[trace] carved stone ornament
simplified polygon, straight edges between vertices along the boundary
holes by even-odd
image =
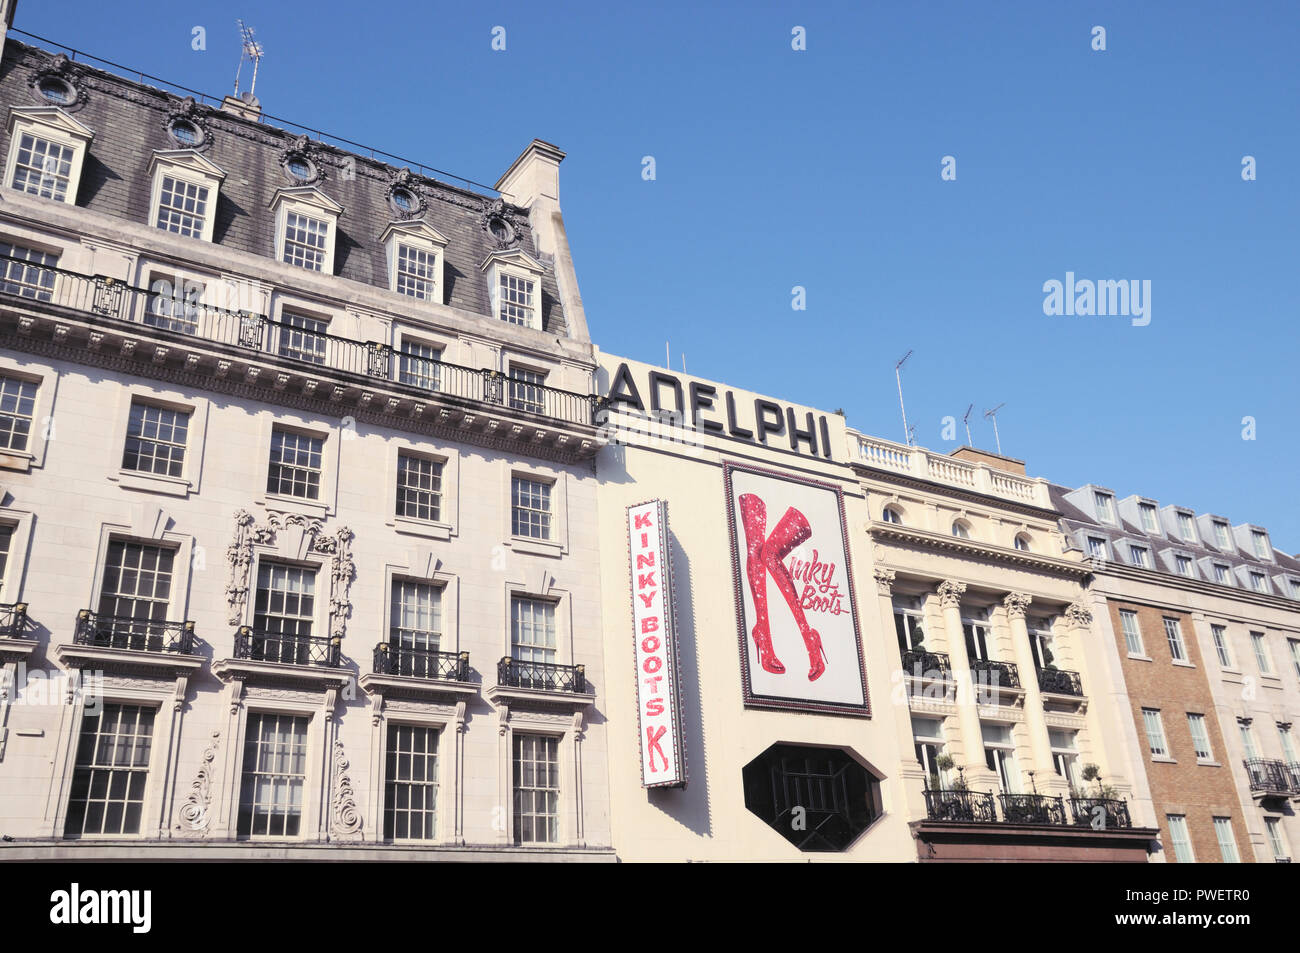
[[[503,200],[499,198],[488,202],[482,213],[480,220],[480,227],[491,236],[499,248],[507,248],[517,245],[521,242],[523,222],[516,219],[507,209]]]
[[[285,176],[295,185],[319,185],[326,178],[318,144],[307,135],[298,135],[282,153],[280,164]],[[297,178],[289,170],[289,164],[296,159],[304,162],[310,167],[310,173],[306,179]]]
[[[205,836],[209,830],[211,818],[210,808],[211,802],[211,776],[212,768],[220,742],[221,732],[214,730],[211,734],[211,740],[203,752],[201,765],[193,781],[184,803],[179,810],[180,822],[177,827],[183,834]]]
[[[393,213],[398,219],[407,220],[421,218],[427,211],[427,201],[419,187],[419,178],[412,173],[409,168],[401,168],[393,174],[385,189],[385,196]],[[400,189],[404,191],[413,199],[411,208],[405,209],[398,205],[394,199],[394,193]]]
[[[80,73],[79,67],[64,54],[54,54],[43,68],[36,69],[29,78],[28,84],[32,98],[43,105],[55,105],[67,112],[75,112],[85,104],[87,96],[79,81]],[[48,81],[58,81],[70,92],[70,99],[66,102],[55,102],[44,95],[41,90],[42,84]]]
[[[1091,626],[1093,618],[1091,610],[1085,605],[1079,602],[1075,602],[1066,607],[1064,614],[1069,624],[1076,627],[1083,628],[1087,628]]]
[[[192,97],[187,97],[172,104],[163,121],[163,128],[170,134],[174,123],[181,121],[192,123],[199,131],[199,142],[182,147],[195,151],[205,151],[210,147],[212,139],[208,117],[210,113],[209,108],[199,103]]]
[[[1013,619],[1023,619],[1033,599],[1026,593],[1010,592],[1004,597],[1003,602],[1009,617]]]
[[[891,594],[896,574],[895,570],[883,568],[876,568],[874,571],[874,577],[878,586],[879,595],[889,595]]]
[[[936,588],[942,608],[959,608],[962,597],[967,588],[965,583],[945,580]]]
[[[226,591],[229,610],[228,623],[233,626],[242,625],[250,586],[253,545],[277,546],[283,533],[290,541],[296,535],[304,545],[304,551],[329,557],[330,587],[330,634],[341,638],[345,635],[347,620],[351,614],[350,587],[355,575],[355,564],[350,550],[354,534],[347,526],[341,527],[332,534],[325,534],[323,520],[295,513],[268,512],[265,523],[256,524],[252,515],[242,508],[235,513],[235,535],[227,550],[227,558],[230,570]]]
[[[359,836],[362,828],[362,816],[357,806],[352,782],[348,773],[349,764],[342,741],[336,737],[334,741],[334,792],[332,802],[331,834],[341,838],[355,838]]]

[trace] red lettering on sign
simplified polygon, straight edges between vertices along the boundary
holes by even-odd
[[[659,621],[657,617],[652,616],[642,619],[641,630],[642,634],[658,631],[659,627]]]
[[[646,715],[657,716],[664,714],[664,700],[661,698],[652,698],[647,701],[646,706]]]
[[[663,769],[668,769],[668,760],[659,743],[668,729],[663,726],[656,728],[647,725],[646,731],[647,739],[647,751],[649,758],[649,765],[650,771],[654,772],[661,769],[655,768],[655,754],[657,753],[663,764]]]
[[[662,666],[662,662],[657,656],[650,656],[645,659],[642,666],[644,671],[651,674],[658,671]]]
[[[638,583],[638,588],[642,589],[650,587],[657,587],[657,583],[653,577],[653,570],[649,573],[637,575]]]
[[[654,676],[649,678],[644,679],[644,681],[650,688],[650,694],[658,694],[658,683],[662,680],[663,676]]]
[[[655,636],[651,635],[643,639],[641,645],[642,650],[647,653],[653,653],[659,650],[660,644],[660,640]]]
[[[649,568],[655,567],[655,553],[652,551],[647,554],[637,554],[636,569]]]
[[[656,595],[655,591],[650,593],[639,593],[637,594],[642,600],[646,608],[651,608]]]
[[[634,529],[651,528],[655,525],[651,522],[649,514],[635,514],[634,521]]]

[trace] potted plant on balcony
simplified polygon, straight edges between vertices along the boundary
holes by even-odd
[[[934,762],[937,772],[931,776],[934,782],[932,790],[941,790],[945,789],[944,778],[954,765],[953,759],[947,753],[938,755]]]

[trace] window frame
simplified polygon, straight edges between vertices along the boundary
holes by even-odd
[[[417,219],[390,222],[379,238],[385,250],[389,291],[408,301],[443,304],[446,296],[444,280],[445,266],[445,250],[450,241],[425,221]],[[433,256],[432,279],[434,286],[429,296],[421,298],[398,290],[400,245],[404,245]]]
[[[1198,764],[1216,764],[1212,743],[1209,732],[1209,724],[1204,712],[1187,712],[1188,729],[1192,742],[1193,752]],[[1199,725],[1205,751],[1204,756],[1198,748],[1199,742],[1197,735],[1198,733],[1194,725]]]
[[[1145,737],[1147,744],[1147,754],[1152,761],[1171,762],[1175,760],[1172,756],[1172,750],[1169,743],[1168,734],[1163,723],[1161,709],[1142,707],[1141,710]],[[1152,736],[1152,720],[1149,716],[1154,716],[1154,723],[1159,735],[1159,746],[1155,743],[1157,739]],[[1162,750],[1157,752],[1157,747]]]
[[[277,263],[284,266],[327,276],[334,275],[335,257],[338,229],[338,219],[345,209],[313,184],[278,189],[270,203],[270,208],[275,217],[274,258]],[[290,213],[325,222],[328,228],[320,269],[312,269],[286,261],[284,256],[287,242],[288,217]]]
[[[1185,814],[1170,813],[1166,815],[1166,820],[1170,833],[1171,848],[1174,852],[1176,863],[1196,863],[1195,855]],[[1185,848],[1187,856],[1182,856],[1183,852],[1181,848]],[[1179,823],[1175,825],[1175,818]],[[1181,833],[1182,837],[1177,836]]]
[[[277,407],[277,413],[266,417],[262,432],[259,458],[260,462],[252,472],[259,475],[255,498],[270,509],[300,512],[324,518],[336,511],[342,437],[339,429],[331,424],[282,412]],[[323,439],[321,459],[320,493],[316,500],[286,495],[267,490],[274,431],[281,430]]]
[[[1167,644],[1173,664],[1187,666],[1192,666],[1187,643],[1182,631],[1181,620],[1172,617],[1162,616],[1162,622]]]
[[[1146,660],[1150,660],[1150,656],[1146,654],[1144,640],[1141,629],[1140,617],[1137,610],[1132,609],[1118,608],[1121,632],[1125,640],[1125,645],[1128,657]],[[1133,621],[1133,634],[1137,643],[1137,652],[1134,651],[1129,636],[1130,634],[1124,626],[1125,617],[1131,617]]]
[[[215,222],[221,187],[226,177],[226,172],[199,154],[193,148],[172,150],[154,151],[147,171],[151,182],[148,224],[152,229],[177,238],[193,238],[210,243],[214,240]],[[186,184],[208,189],[208,204],[198,236],[187,236],[159,225],[162,209],[161,200],[164,177],[170,177]]]
[[[569,474],[565,469],[543,470],[539,468],[526,468],[506,461],[504,465],[503,496],[503,519],[502,536],[505,545],[516,552],[553,557],[559,557],[569,552],[568,511],[568,496]],[[514,535],[513,531],[514,497],[514,483],[517,478],[551,484],[551,536],[546,540]]]
[[[209,398],[193,397],[178,391],[164,390],[146,385],[130,385],[119,390],[113,437],[117,465],[106,478],[124,489],[185,498],[201,489],[210,403]],[[183,468],[180,477],[142,472],[123,467],[131,408],[138,403],[189,414],[189,423]]]
[[[1268,643],[1267,631],[1249,630],[1249,636],[1251,640],[1252,651],[1261,676],[1276,678],[1279,677],[1271,651],[1271,647]]]
[[[1240,863],[1241,859],[1230,817],[1220,816],[1212,816],[1212,822],[1223,863]],[[1227,838],[1226,843],[1224,837],[1224,825],[1226,825]],[[1229,850],[1224,848],[1230,848],[1231,858],[1229,854]]]
[[[29,436],[27,447],[21,451],[9,449],[0,450],[0,470],[27,472],[34,468],[43,468],[49,441],[46,436],[48,425],[52,421],[60,376],[60,372],[51,365],[18,359],[9,353],[0,353],[0,375],[20,379],[36,384],[37,388],[32,419],[32,430]]]
[[[14,187],[13,182],[22,135],[31,135],[72,150],[65,196],[61,199],[52,197],[45,199],[76,207],[85,157],[94,135],[93,131],[66,113],[60,106],[11,107],[7,122],[9,146],[4,173],[3,187],[8,195],[21,194],[33,199],[41,199],[41,196]]]
[[[1221,668],[1225,671],[1238,671],[1235,661],[1235,657],[1229,636],[1227,625],[1218,623],[1210,623],[1211,641]]]
[[[488,284],[488,299],[491,305],[493,320],[516,328],[528,328],[539,331],[544,330],[542,305],[544,269],[540,262],[518,248],[491,252],[480,267],[480,271],[486,273]],[[533,298],[530,309],[529,320],[523,323],[517,323],[503,318],[500,285],[503,276],[531,281],[533,285]]]
[[[394,438],[388,441],[387,468],[385,491],[388,495],[385,513],[385,524],[402,535],[445,541],[459,535],[461,457],[458,449],[446,446],[431,448],[428,443],[419,443],[403,438]],[[442,468],[440,519],[436,521],[425,521],[398,514],[396,493],[401,456],[415,457],[441,464]]]

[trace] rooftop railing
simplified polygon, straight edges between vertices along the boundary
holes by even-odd
[[[1047,483],[1040,479],[1032,479],[931,451],[857,433],[851,431],[849,435],[851,455],[867,466],[888,470],[968,490],[1041,507],[1050,507]]]
[[[309,376],[329,371],[358,378],[383,381],[415,398],[452,398],[581,425],[594,425],[599,398],[510,378],[497,370],[469,368],[403,352],[381,342],[360,342],[243,310],[231,310],[187,299],[170,291],[138,289],[114,278],[84,275],[14,257],[0,256],[0,296],[44,302],[93,315],[97,323],[113,323],[169,338],[180,336],[241,349]]]

